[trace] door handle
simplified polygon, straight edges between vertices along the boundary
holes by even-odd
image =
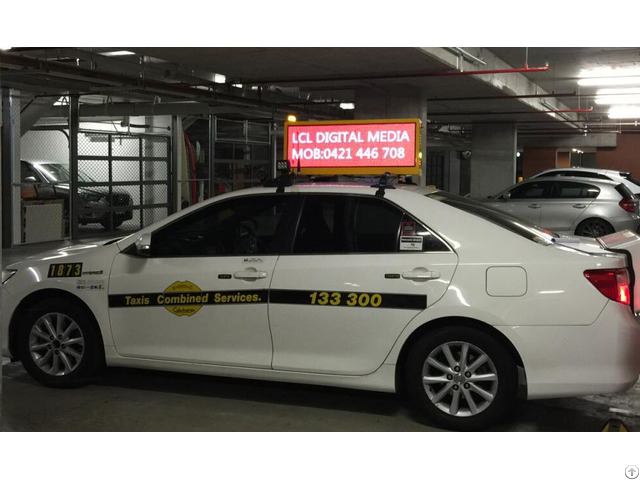
[[[263,271],[256,271],[247,270],[243,271],[234,273],[234,278],[238,279],[249,280],[255,280],[264,278],[268,277],[268,273]]]
[[[533,209],[537,209],[541,208],[541,205],[539,204],[532,204],[528,205],[528,207]]]
[[[435,271],[419,270],[411,270],[413,271],[402,272],[402,278],[404,279],[418,281],[425,281],[440,278],[440,272]]]
[[[584,204],[575,204],[574,203],[573,208],[582,209],[586,208],[586,205]]]

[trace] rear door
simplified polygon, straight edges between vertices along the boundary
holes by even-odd
[[[545,201],[543,208],[541,210],[541,225],[550,230],[559,233],[565,232],[573,233],[574,227],[600,193],[601,189],[595,185],[580,182],[558,181],[553,181],[549,199]]]
[[[372,196],[308,194],[303,196],[304,202],[292,253],[281,256],[275,270],[270,293],[269,316],[274,347],[273,369],[349,375],[363,375],[373,372],[382,364],[402,330],[417,314],[437,301],[447,289],[457,264],[457,255],[425,226],[387,200]]]

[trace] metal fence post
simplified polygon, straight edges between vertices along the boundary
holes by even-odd
[[[69,154],[70,187],[69,210],[69,223],[71,239],[78,240],[79,213],[78,182],[78,149],[79,115],[79,95],[71,95],[69,107],[69,125],[70,139],[69,146],[70,150]]]

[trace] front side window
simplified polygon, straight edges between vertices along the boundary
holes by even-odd
[[[254,255],[282,254],[286,233],[286,223],[289,218],[295,200],[295,196],[277,195],[259,195],[228,200],[210,205],[172,223],[152,234],[151,255],[155,257],[172,257]]]
[[[531,182],[533,183],[522,184],[515,187],[510,191],[510,198],[515,199],[539,199],[544,198],[548,196],[549,184],[546,182]]]

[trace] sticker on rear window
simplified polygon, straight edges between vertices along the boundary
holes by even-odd
[[[402,236],[400,240],[400,251],[422,251],[423,245],[423,236]]]

